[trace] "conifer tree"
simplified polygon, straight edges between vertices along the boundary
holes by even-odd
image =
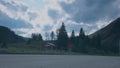
[[[38,34],[33,33],[32,35],[32,39],[30,40],[35,41],[42,41],[43,39],[42,40],[42,35],[40,33]]]
[[[64,23],[63,22],[61,28],[60,28],[58,33],[57,44],[59,49],[63,49],[66,50],[68,45],[68,37],[66,29]]]
[[[55,39],[55,35],[53,30],[51,33],[51,40],[54,40]]]
[[[85,36],[86,38],[83,28],[81,28],[80,31],[78,38],[78,44],[77,48],[78,50],[76,51],[83,52],[84,52],[86,47],[86,41],[84,40],[86,40]]]
[[[70,44],[74,45],[75,43],[75,33],[73,29],[70,37]]]
[[[70,39],[71,38],[75,38],[75,33],[73,29],[72,31]]]
[[[85,34],[83,28],[80,29],[79,37],[84,38],[85,36]]]
[[[40,34],[39,33],[38,38],[40,41],[43,41],[42,35]]]

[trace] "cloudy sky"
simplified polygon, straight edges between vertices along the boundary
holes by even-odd
[[[0,0],[0,25],[8,27],[15,31],[15,33],[25,37],[30,37],[31,33],[41,33],[44,37],[45,32],[48,32],[55,31],[60,27],[62,22],[64,22],[66,26],[66,28],[69,34],[70,34],[72,30],[75,30],[76,34],[78,34],[81,27],[85,29],[86,34],[90,34],[103,27],[110,23],[112,21],[120,16],[120,0]]]

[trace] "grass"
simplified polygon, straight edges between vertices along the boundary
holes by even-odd
[[[17,43],[11,44],[7,44],[7,48],[0,48],[0,54],[45,54],[49,55],[47,54],[54,55],[82,55],[80,54],[85,55],[102,55],[107,56],[105,55],[114,56],[120,56],[120,55],[112,53],[108,54],[104,53],[105,52],[101,53],[97,52],[97,53],[94,51],[91,52],[90,50],[89,53],[85,53],[73,52],[70,53],[66,51],[62,50],[47,50],[44,48],[45,42],[32,42],[31,44],[27,44],[24,42],[22,43]]]
[[[46,50],[44,47],[44,46],[46,42],[40,42],[36,41],[38,42],[33,42],[29,44],[25,43],[26,42],[20,43],[7,44],[7,48],[0,48],[0,54],[66,54],[66,52],[65,51],[55,50]]]
[[[9,48],[5,49],[0,49],[0,54],[34,54],[47,55],[93,55],[106,56],[120,56],[120,55],[116,54],[97,54],[83,53],[72,52],[70,53],[65,51],[55,50],[42,50],[32,49],[28,49],[14,48]]]
[[[31,49],[21,49],[11,48],[13,49],[9,48],[11,49],[0,49],[0,53],[3,54],[44,54],[57,55],[64,55],[68,53],[64,51],[48,50],[37,50],[33,49],[35,50]]]

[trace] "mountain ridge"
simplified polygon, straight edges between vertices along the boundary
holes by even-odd
[[[1,43],[6,42],[4,43],[9,43],[22,42],[24,41],[24,38],[20,36],[18,36],[18,35],[14,33],[15,32],[9,29],[9,28],[4,26],[0,26],[0,41]]]
[[[101,29],[90,35],[90,37],[94,37],[98,35],[102,36],[101,37],[101,45],[105,47],[106,49],[109,48],[113,51],[117,51],[119,46],[120,38],[120,17],[116,19],[109,24],[105,27]],[[115,49],[117,50],[114,50]]]

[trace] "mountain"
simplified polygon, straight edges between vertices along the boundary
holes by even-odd
[[[94,37],[98,35],[102,36],[101,37],[101,44],[104,48],[104,49],[108,50],[108,49],[113,52],[118,52],[119,48],[120,38],[120,17],[118,18],[105,27],[101,29],[90,35],[90,37]]]
[[[3,26],[0,26],[0,41],[1,43],[5,42],[6,43],[10,43],[23,42],[24,40],[24,38],[15,34],[15,33],[8,28]]]

